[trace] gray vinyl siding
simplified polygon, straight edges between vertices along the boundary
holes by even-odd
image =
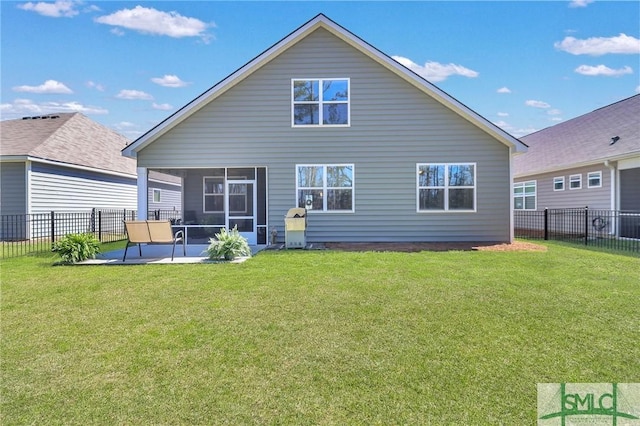
[[[577,208],[583,208],[588,206],[591,209],[611,209],[611,179],[610,170],[602,164],[590,166],[525,177],[515,179],[515,183],[536,180],[537,202],[537,210],[552,209]],[[602,185],[598,188],[588,188],[588,173],[601,171],[602,181]],[[569,189],[570,183],[570,175],[582,175],[582,185],[581,189]],[[564,177],[564,191],[554,191],[553,181],[555,177]]]
[[[136,179],[116,176],[38,163],[33,163],[31,170],[31,213],[44,213],[52,211],[63,212],[76,212],[87,211],[93,208],[113,209],[136,209],[137,201]]]
[[[182,211],[182,196],[181,187],[179,186],[153,181],[149,181],[148,186],[148,208],[150,211],[157,210],[171,210]],[[159,204],[153,201],[153,189],[159,189],[161,192],[161,196]]]
[[[26,214],[27,205],[26,200],[27,193],[26,188],[26,166],[24,162],[2,162],[0,165],[0,180],[1,184],[0,191],[0,214],[5,215],[19,215]]]
[[[138,166],[152,168],[199,168],[253,166],[268,167],[268,226],[277,228],[280,241],[284,238],[284,215],[289,208],[296,206],[296,164],[354,164],[355,213],[310,213],[308,220],[308,238],[310,242],[349,241],[508,241],[510,236],[510,184],[508,148],[407,82],[333,36],[325,30],[318,30],[254,73],[138,153]],[[416,213],[416,163],[458,163],[477,163],[477,213]],[[351,78],[351,127],[327,128],[291,128],[291,78]],[[185,197],[185,211],[190,207]]]

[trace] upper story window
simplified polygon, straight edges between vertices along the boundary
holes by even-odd
[[[514,189],[514,209],[519,210],[536,210],[536,190],[537,184],[535,180],[531,181],[514,183],[513,187]]]
[[[300,165],[296,166],[297,178],[297,205],[308,210],[331,212],[353,212],[354,182],[354,164],[344,165]]]
[[[161,201],[161,190],[159,189],[153,189],[153,197],[152,202],[155,203],[160,203]]]
[[[589,172],[587,176],[588,182],[588,188],[598,188],[602,186],[602,174],[601,170],[596,172]]]
[[[556,191],[562,191],[565,189],[564,186],[565,180],[564,176],[560,177],[554,177],[553,180],[553,190]]]
[[[417,208],[419,212],[426,211],[476,211],[476,168],[474,163],[466,164],[417,164],[417,193],[418,202]]]
[[[292,79],[292,125],[296,127],[309,126],[350,126],[350,79],[346,78],[339,79]]]
[[[569,178],[569,189],[572,190],[577,189],[581,189],[582,185],[582,175],[580,174],[576,174],[578,175],[571,175]]]

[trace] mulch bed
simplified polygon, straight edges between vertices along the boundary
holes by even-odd
[[[510,244],[504,243],[478,242],[442,243],[389,243],[385,242],[373,243],[323,243],[324,248],[332,250],[351,251],[403,252],[438,251],[469,251],[473,250],[482,251],[546,251],[548,247],[532,243],[518,241]]]

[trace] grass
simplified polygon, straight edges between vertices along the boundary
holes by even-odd
[[[1,424],[21,424],[533,424],[536,416],[536,384],[546,382],[640,382],[639,259],[548,243],[548,252],[484,252],[354,253],[326,251],[263,252],[243,264],[222,264],[53,267],[54,256],[26,257],[4,260],[2,266]]]

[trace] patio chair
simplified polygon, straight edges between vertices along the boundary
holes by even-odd
[[[142,257],[141,244],[172,244],[172,253],[171,260],[174,260],[175,247],[178,242],[182,242],[183,251],[183,255],[186,256],[186,248],[184,238],[184,232],[180,230],[174,233],[169,221],[146,220],[147,221],[124,221],[128,239],[123,258],[123,263],[126,259],[127,252],[130,245],[137,244],[139,249],[139,255]]]

